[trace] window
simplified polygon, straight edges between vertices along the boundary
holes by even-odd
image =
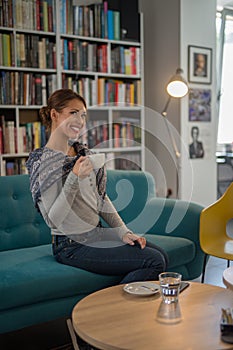
[[[217,139],[218,144],[233,144],[233,65],[232,61],[233,53],[233,10],[224,9],[222,12],[221,17],[218,12],[216,24],[217,26],[217,48],[219,54],[217,58],[218,76],[219,106],[218,138]]]

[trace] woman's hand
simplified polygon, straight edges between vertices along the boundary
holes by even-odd
[[[122,241],[127,244],[132,245],[139,244],[142,250],[143,249],[144,249],[146,245],[146,241],[145,237],[142,237],[130,232],[128,232],[122,237]]]
[[[88,157],[86,157],[82,156],[78,158],[73,168],[73,170],[74,174],[80,177],[81,179],[86,177],[93,171],[93,167],[91,162]]]

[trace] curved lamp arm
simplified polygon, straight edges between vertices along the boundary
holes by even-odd
[[[164,108],[161,114],[164,118],[164,120],[171,142],[175,156],[177,161],[181,157],[181,153],[179,151],[174,137],[169,125],[167,118],[167,111],[172,97],[177,98],[181,98],[188,94],[189,90],[189,89],[188,85],[186,81],[182,76],[183,70],[180,68],[178,68],[175,75],[171,78],[167,85],[166,89],[168,93],[169,96]],[[178,173],[177,175],[177,197],[178,195]]]

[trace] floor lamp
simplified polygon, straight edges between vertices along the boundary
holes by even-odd
[[[188,94],[189,89],[186,81],[182,76],[183,70],[180,68],[178,68],[175,75],[171,78],[166,87],[167,92],[169,96],[164,108],[161,114],[162,114],[168,133],[173,149],[175,155],[177,171],[176,172],[177,177],[176,190],[176,198],[178,198],[178,187],[179,183],[178,179],[179,173],[179,169],[180,157],[181,155],[176,143],[175,139],[169,125],[167,118],[167,111],[172,98],[181,98]],[[171,195],[171,191],[168,195],[168,196]]]

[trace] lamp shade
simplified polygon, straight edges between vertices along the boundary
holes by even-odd
[[[172,77],[167,86],[167,90],[168,94],[172,97],[181,98],[185,96],[188,92],[188,85],[186,81],[182,76],[183,70],[179,68],[176,70],[176,74]]]

